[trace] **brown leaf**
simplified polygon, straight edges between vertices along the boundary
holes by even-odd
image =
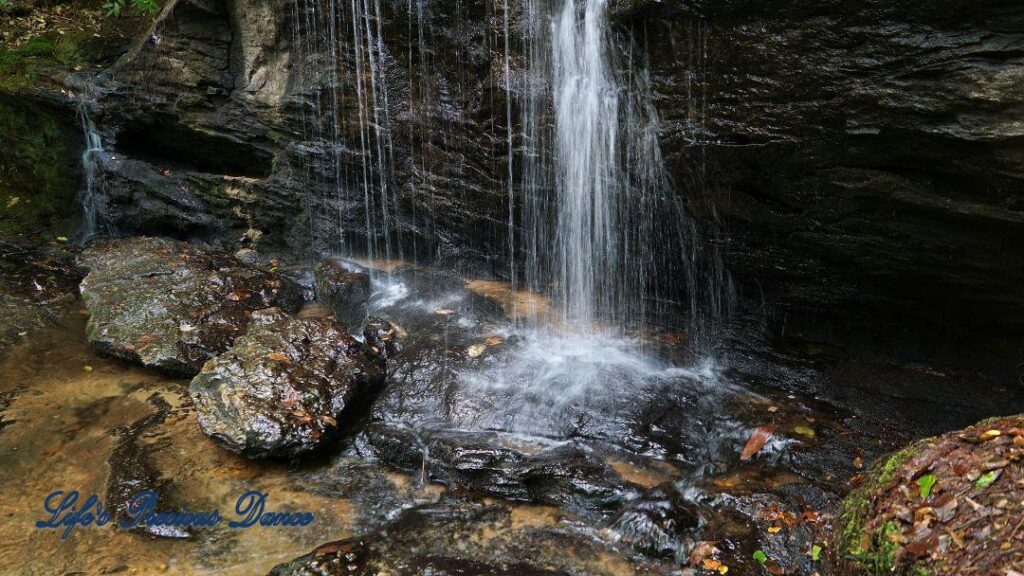
[[[693,567],[703,562],[706,557],[716,555],[720,552],[714,545],[714,541],[702,541],[697,543],[697,544],[689,556],[689,565]]]
[[[488,346],[495,346],[500,344],[505,340],[499,336],[490,336],[485,339],[484,343]]]
[[[757,427],[747,441],[740,455],[740,459],[744,461],[751,459],[756,454],[762,450],[765,445],[772,437],[775,431],[775,427],[770,425]]]
[[[291,359],[282,354],[276,352],[272,352],[265,355],[268,359],[288,365],[291,365],[292,363]]]
[[[721,566],[721,562],[716,559],[706,559],[708,558],[702,560],[702,567],[706,570],[714,571],[718,570]]]
[[[241,288],[235,290],[229,294],[228,293],[227,299],[233,301],[240,301],[244,299],[248,299],[252,295],[252,291],[245,289]]]
[[[947,522],[953,518],[959,505],[959,500],[951,495],[948,495],[939,502],[934,509],[935,516],[939,521],[944,523]]]

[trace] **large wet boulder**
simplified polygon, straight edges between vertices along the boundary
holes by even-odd
[[[109,354],[175,375],[190,376],[196,374],[205,362],[228,349],[237,337],[244,333],[252,311],[274,306],[294,312],[303,304],[302,292],[292,281],[264,269],[244,264],[227,254],[176,240],[144,237],[95,241],[79,256],[78,265],[88,272],[80,286],[83,302],[90,315],[86,330],[90,344]]]
[[[344,263],[334,259],[327,259],[317,264],[314,270],[315,286],[317,299],[333,313],[338,322],[350,329],[358,328],[367,317],[367,303],[371,294],[370,278],[366,273],[346,267]]]
[[[834,561],[838,575],[893,574],[897,576],[919,576],[925,574],[988,575],[1011,576],[1024,572],[1024,432],[1024,415],[987,420],[963,430],[920,441],[881,461],[859,481],[859,485],[843,502],[835,524]]]
[[[354,423],[384,383],[384,372],[371,350],[325,318],[295,319],[275,308],[254,313],[246,335],[237,339],[233,347],[204,366],[202,372],[193,379],[189,388],[203,431],[228,450],[251,458],[300,456],[315,450],[338,435],[339,430]]]

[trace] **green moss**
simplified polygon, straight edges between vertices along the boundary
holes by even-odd
[[[33,37],[19,47],[0,46],[0,89],[11,92],[36,84],[43,76],[56,69],[72,69],[85,61],[86,47],[88,36],[83,33],[61,35],[53,33]]]
[[[895,453],[869,471],[860,487],[849,494],[842,502],[836,524],[838,528],[837,535],[836,549],[840,555],[860,566],[866,573],[878,575],[891,573],[894,563],[894,556],[899,546],[889,537],[899,533],[899,525],[890,521],[873,533],[866,533],[868,518],[871,511],[871,496],[882,490],[894,480],[900,467],[919,450],[921,444],[917,443]]]
[[[75,198],[78,187],[78,170],[79,140],[73,117],[64,117],[55,112],[27,102],[8,97],[0,97],[0,133],[6,135],[5,144],[0,150],[0,237],[24,233],[56,232],[65,236],[72,230],[76,213]]]
[[[901,465],[909,459],[913,452],[913,445],[896,453],[889,457],[879,473],[876,485],[883,485],[887,484],[893,480],[897,471]]]

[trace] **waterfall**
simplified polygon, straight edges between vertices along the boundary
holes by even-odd
[[[616,202],[621,189],[621,171],[619,165],[619,96],[607,62],[604,14],[607,0],[585,0],[581,20],[576,0],[566,0],[551,24],[555,129],[555,176],[557,203],[557,250],[558,294],[567,319],[587,325],[602,317],[614,316],[614,282],[620,275],[620,256],[619,225]]]
[[[102,160],[104,152],[101,136],[97,129],[91,114],[91,108],[94,102],[93,89],[87,82],[81,86],[81,92],[77,111],[83,134],[84,146],[81,157],[83,183],[79,193],[78,203],[81,207],[83,220],[80,241],[85,242],[101,232],[101,219],[100,206],[103,182]]]
[[[525,6],[522,44],[529,68],[521,96],[523,228],[521,244],[525,252],[526,283],[530,289],[551,294],[562,311],[563,324],[585,332],[607,327],[637,326],[667,303],[687,301],[693,330],[720,316],[728,290],[724,269],[684,209],[685,191],[676,189],[666,173],[658,139],[658,116],[653,104],[643,48],[633,38],[612,36],[606,14],[607,0],[529,0]]]

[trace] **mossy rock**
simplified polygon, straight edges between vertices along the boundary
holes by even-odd
[[[922,440],[880,460],[843,501],[833,527],[832,550],[834,573],[843,576],[886,575],[907,576],[950,575],[960,576],[1014,573],[994,570],[1024,570],[1024,500],[1021,496],[1024,486],[1024,415],[989,419],[965,429]]]
[[[68,111],[56,109],[22,98],[0,95],[0,133],[5,134],[5,144],[0,150],[0,237],[47,233],[54,236],[68,235],[76,229],[78,209],[75,200],[80,183],[80,159],[82,139],[73,114]]]

